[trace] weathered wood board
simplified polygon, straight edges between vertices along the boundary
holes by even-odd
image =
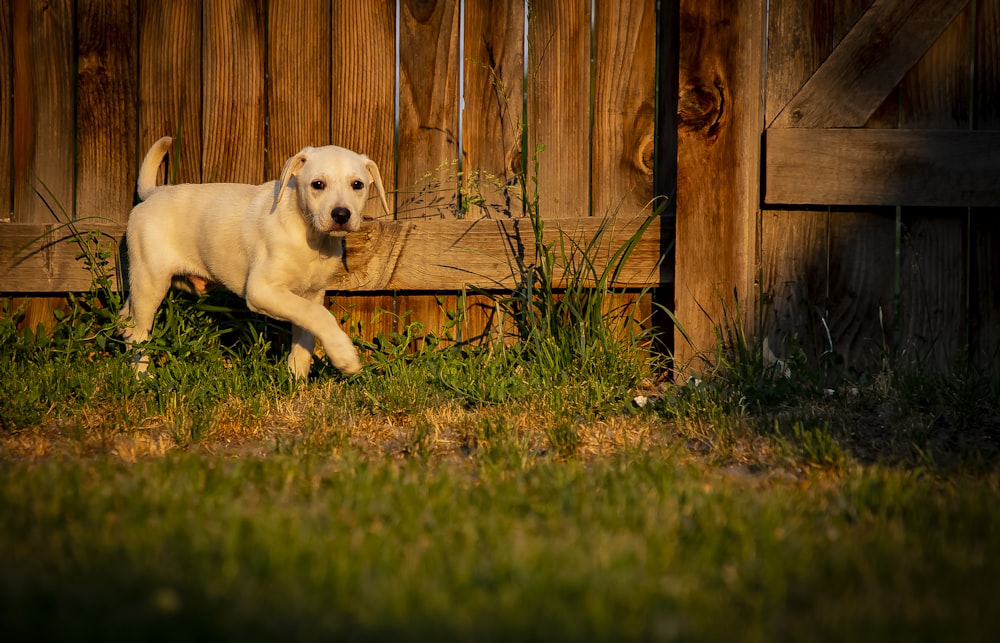
[[[329,48],[324,50],[331,60],[330,138],[321,142],[339,145],[366,154],[377,163],[386,188],[390,212],[397,211],[395,188],[399,185],[396,162],[395,101],[396,81],[395,58],[395,0],[372,0],[361,3],[323,2],[332,12],[332,33]],[[381,206],[372,201],[366,211],[366,216],[377,218],[392,218],[391,214],[383,213]],[[289,3],[298,10],[301,5],[293,0]]]
[[[594,148],[591,174],[592,196],[591,212],[596,216],[619,214],[631,216],[647,208],[654,195],[654,166],[656,42],[656,11],[652,4],[643,0],[630,0],[626,2],[607,1],[595,3],[595,47],[593,136]]]
[[[0,123],[10,123],[13,119],[13,72],[12,49],[12,27],[13,14],[8,3],[4,3],[0,15],[0,76]],[[0,186],[6,186],[0,192],[0,219],[7,219],[13,211],[13,194],[11,189],[13,185],[13,127],[1,127],[0,132]]]
[[[74,180],[75,80],[76,58],[72,0],[54,0],[50,2],[10,2],[12,26],[11,30],[13,118],[5,124],[11,129],[13,171],[11,220],[23,223],[50,222],[73,217],[76,188]],[[27,316],[49,326],[53,320],[52,311],[61,304],[57,298],[38,298],[28,302]]]
[[[771,125],[775,127],[861,127],[867,122],[883,102],[886,96],[944,31],[960,10],[968,4],[969,0],[875,0],[823,62],[782,109]],[[786,34],[791,37],[802,35],[802,31]],[[857,3],[842,2],[850,7],[858,7]]]
[[[330,144],[332,90],[332,35],[328,3],[323,0],[272,0],[268,3],[267,42],[267,70],[268,140],[266,164],[266,179],[277,179],[286,160],[306,146]],[[293,48],[286,45],[291,42],[297,43]]]
[[[347,250],[346,273],[331,284],[331,291],[399,291],[418,292],[455,290],[464,285],[488,289],[507,289],[516,284],[519,255],[528,263],[534,262],[536,244],[528,218],[499,220],[416,220],[365,223],[360,231],[344,237]],[[65,226],[0,224],[0,256],[8,262],[0,268],[0,292],[48,292],[88,290],[92,278],[84,263],[78,260],[79,248],[71,228]],[[568,256],[597,238],[590,255],[599,276],[606,265],[616,265],[615,254],[647,222],[644,217],[621,218],[609,222],[596,216],[545,221],[544,241],[559,256]],[[621,287],[655,285],[660,279],[660,228],[656,221],[645,229],[614,285]],[[83,223],[76,227],[80,232],[99,231],[105,240],[118,242],[122,237],[124,226]]]
[[[499,2],[465,4],[465,22],[464,107],[462,114],[462,158],[463,172],[461,180],[464,205],[470,218],[520,216],[524,214],[523,187],[517,177],[524,172],[523,114],[524,92],[524,2],[517,0],[504,0]]]
[[[759,138],[764,116],[762,103],[752,98],[763,93],[763,47],[744,34],[763,34],[765,14],[762,4],[753,0],[732,2],[691,0],[681,2],[679,70],[677,210],[676,223],[676,317],[681,327],[675,335],[675,355],[680,369],[700,370],[715,357],[716,329],[723,325],[727,308],[731,310],[737,298],[741,305],[753,307],[757,297],[755,281],[758,262],[759,181],[760,167]],[[755,315],[744,315],[751,325],[745,330],[755,334]],[[729,107],[738,101],[740,110]]]
[[[76,12],[78,62],[77,66],[76,155],[76,213],[102,211],[116,214],[119,221],[124,221],[132,205],[137,162],[134,154],[122,154],[120,150],[135,150],[137,146],[137,120],[138,106],[135,100],[138,62],[132,39],[136,28],[136,0],[110,0],[106,2],[78,4]]]
[[[769,128],[766,133],[765,170],[765,203],[772,204],[978,206],[1000,203],[1000,132],[917,129],[831,129]]]
[[[139,113],[139,148],[134,154],[143,156],[147,149],[162,136],[168,135],[176,137],[176,148],[172,150],[169,181],[176,183],[202,182],[203,129],[201,116],[202,98],[202,35],[201,2],[197,0],[176,0],[171,2],[145,2],[140,4],[138,37],[139,45],[139,103],[143,106]]]
[[[590,2],[586,0],[568,0],[561,2],[544,2],[531,5],[532,15],[528,23],[527,108],[528,147],[525,151],[525,165],[529,176],[534,176],[537,167],[537,183],[529,185],[526,199],[531,202],[536,200],[541,217],[557,218],[570,212],[588,213],[590,205],[590,163],[591,151],[589,143],[591,34]]]
[[[255,184],[265,182],[265,126],[266,112],[265,51],[266,47],[265,24],[267,12],[264,0],[213,0],[204,3],[202,19],[203,36],[202,119],[204,130],[202,160],[203,182],[238,182]]]
[[[971,209],[969,237],[971,247],[969,290],[969,353],[973,372],[1000,377],[1000,283],[1000,203],[988,207]],[[976,7],[977,20],[974,33],[973,126],[980,129],[1000,129],[1000,54],[1000,0],[978,0]]]
[[[75,57],[72,1],[58,0],[47,3],[13,2],[13,82],[14,98],[13,130],[14,192],[14,220],[21,222],[49,222],[64,211],[72,216],[74,205],[74,147],[65,145],[63,141],[73,141],[75,125],[74,80]]]
[[[93,279],[85,261],[78,258],[83,248],[81,244],[91,237],[104,249],[113,251],[123,239],[125,226],[110,221],[105,223],[84,222],[71,226],[63,224],[0,224],[0,285],[0,292],[11,293],[57,293],[71,291],[85,291],[89,289]],[[109,269],[114,270],[118,263],[114,260]]]
[[[924,184],[942,186],[968,198],[933,202],[929,205],[960,207],[904,207],[900,209],[899,341],[894,361],[900,367],[949,372],[960,365],[969,343],[969,208],[964,206],[1000,202],[1000,132],[971,132],[971,111],[972,78],[969,72],[969,44],[971,40],[972,6],[968,5],[958,13],[947,28],[906,75],[899,87],[899,128],[936,128],[942,139],[940,146],[927,145],[932,155],[946,160],[952,167],[964,164],[960,156],[975,164],[957,175],[943,172],[926,178]],[[915,171],[896,168],[894,173],[904,172]],[[980,146],[993,144],[990,152]],[[914,185],[913,192],[924,192]],[[900,200],[904,206],[913,202]]]
[[[397,221],[418,219],[426,217],[447,219],[455,215],[459,201],[460,107],[461,68],[460,35],[460,3],[456,0],[444,0],[436,3],[405,1],[399,4],[399,135],[397,143],[398,177],[397,209],[395,213]],[[440,307],[435,297],[408,293],[395,293],[393,305],[397,311],[411,311],[413,319],[424,321],[429,329],[440,325]],[[394,227],[387,233],[396,239],[406,235],[407,226]],[[403,249],[398,244],[391,252]]]

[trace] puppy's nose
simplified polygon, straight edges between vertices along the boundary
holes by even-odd
[[[337,207],[332,210],[331,216],[334,222],[341,225],[347,223],[351,217],[351,213],[349,209],[344,207]]]

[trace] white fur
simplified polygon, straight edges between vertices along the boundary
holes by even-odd
[[[337,146],[306,147],[287,161],[278,180],[256,186],[224,183],[156,185],[157,170],[173,140],[165,136],[152,145],[141,166],[136,190],[143,201],[131,211],[126,232],[130,269],[130,295],[121,314],[131,320],[124,333],[127,344],[148,340],[155,312],[172,283],[202,292],[216,282],[245,299],[250,309],[292,323],[293,346],[287,362],[293,377],[307,377],[316,339],[320,340],[330,361],[344,373],[353,374],[362,368],[354,344],[323,304],[325,290],[342,264],[342,241],[338,234],[358,230],[372,183],[387,213],[388,209],[379,170],[368,157]],[[133,360],[137,373],[146,371],[149,359],[138,352]]]

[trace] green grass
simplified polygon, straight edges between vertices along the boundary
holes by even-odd
[[[919,473],[874,467],[831,480],[820,477],[784,481],[708,468],[659,449],[634,450],[588,461],[502,455],[436,459],[365,456],[353,451],[318,456],[304,453],[235,458],[183,451],[130,464],[115,458],[8,461],[0,472],[0,616],[7,639],[142,639],[365,640],[985,640],[1000,622],[987,608],[1000,566],[997,478],[937,480]]]
[[[0,317],[0,634],[2,640],[612,640],[719,641],[992,640],[1000,624],[993,597],[1000,572],[1000,390],[991,379],[887,371],[823,391],[798,363],[790,374],[772,367],[739,324],[722,329],[714,373],[680,386],[645,349],[653,338],[630,309],[609,310],[609,291],[582,287],[609,278],[587,262],[588,248],[556,241],[517,266],[522,285],[494,301],[515,330],[513,336],[472,344],[425,336],[418,325],[401,321],[401,332],[360,344],[367,368],[352,379],[319,362],[308,384],[290,382],[282,358],[288,334],[220,294],[202,300],[172,294],[161,310],[151,345],[156,377],[137,381],[115,331],[116,294],[98,277],[93,292],[75,298],[54,329],[18,330],[19,311],[7,308]],[[571,263],[581,279],[556,297],[551,277],[558,262]]]

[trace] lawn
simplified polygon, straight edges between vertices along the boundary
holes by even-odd
[[[1000,622],[992,604],[1000,562],[997,476],[946,478],[884,466],[852,467],[842,474],[753,471],[694,459],[667,443],[628,448],[594,457],[565,459],[515,449],[420,457],[346,449],[265,447],[265,455],[228,452],[212,443],[128,462],[113,454],[78,457],[6,458],[0,477],[0,617],[7,640],[174,640],[196,638],[218,640],[989,640]]]
[[[309,383],[291,383],[282,364],[282,330],[214,299],[167,298],[151,345],[155,377],[136,380],[115,332],[116,296],[102,289],[73,300],[54,329],[18,331],[19,312],[8,306],[0,318],[0,632],[2,640],[374,640],[987,641],[1000,629],[996,592],[1000,569],[1000,393],[997,382],[967,373],[946,377],[891,370],[833,383],[802,363],[776,369],[750,339],[744,346],[720,345],[715,370],[681,384],[649,350],[651,336],[628,323],[608,324],[605,302],[567,297],[511,306],[534,317],[513,319],[518,335],[474,346],[421,336],[420,328],[401,319],[399,333],[360,343],[367,368],[351,379],[318,362]]]

